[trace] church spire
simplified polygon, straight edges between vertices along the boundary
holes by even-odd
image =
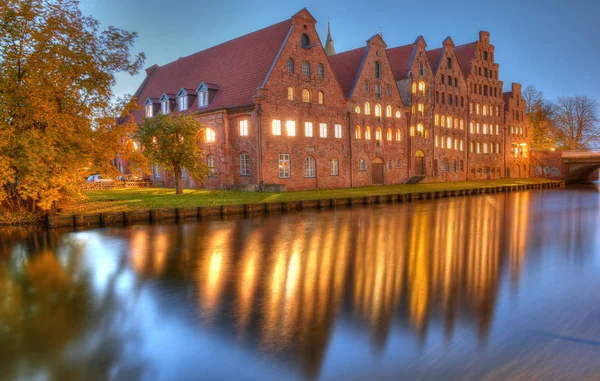
[[[328,32],[325,45],[325,51],[328,57],[329,56],[334,55],[336,54],[333,40],[331,36],[330,27],[330,21],[328,18]]]

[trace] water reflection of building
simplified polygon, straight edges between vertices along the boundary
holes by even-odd
[[[176,226],[169,229],[192,229],[175,242],[162,241],[163,227],[149,227],[151,233],[133,232],[131,262],[138,273],[150,275],[181,273],[193,280],[201,323],[228,334],[245,345],[257,345],[263,351],[293,360],[310,376],[317,376],[336,321],[341,314],[349,316],[358,329],[368,329],[375,348],[384,349],[393,324],[411,328],[422,341],[430,325],[442,325],[450,341],[459,317],[476,322],[481,339],[485,339],[491,325],[504,264],[508,263],[511,273],[520,271],[526,246],[526,236],[518,234],[528,222],[526,204],[529,200],[525,193],[516,195],[481,196],[399,206],[380,214],[368,209],[342,210],[333,213],[288,215],[261,220],[245,219]],[[512,238],[503,243],[503,230],[508,227]],[[148,233],[157,238],[152,244],[148,243]]]

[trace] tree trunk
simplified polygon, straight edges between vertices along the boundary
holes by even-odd
[[[174,165],[175,182],[175,186],[176,194],[183,194],[182,179],[182,170],[179,164],[175,164],[174,162],[173,167]]]

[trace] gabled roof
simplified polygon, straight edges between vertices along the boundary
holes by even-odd
[[[348,98],[352,97],[352,93],[362,65],[367,53],[367,48],[365,47],[355,49],[327,57],[329,62],[344,94]]]
[[[391,65],[393,74],[396,79],[402,79],[408,77],[408,73],[412,65],[416,48],[415,43],[407,45],[388,49],[386,51],[389,61]]]
[[[427,51],[427,57],[430,65],[434,74],[436,74],[439,67],[440,61],[441,56],[443,51],[443,48],[438,48],[436,49]]]
[[[218,84],[218,92],[210,105],[202,109],[203,111],[252,104],[258,88],[262,86],[279,52],[293,25],[293,20],[284,21],[177,60],[162,66],[155,67],[150,72],[136,93],[139,104],[148,98],[160,97],[164,93],[170,93],[177,94],[182,87],[188,89],[195,89],[203,82],[214,84]],[[143,119],[143,110],[135,110],[133,114],[138,123]],[[197,109],[197,100],[190,105],[190,110]]]
[[[476,55],[476,42],[471,42],[473,43],[469,43],[455,47],[455,53],[462,73],[466,80],[471,72],[472,66],[472,60]]]

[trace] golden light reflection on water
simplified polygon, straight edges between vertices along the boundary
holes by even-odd
[[[267,218],[263,224],[254,220],[222,221],[206,221],[197,232],[190,232],[196,239],[185,239],[183,259],[195,268],[196,298],[203,323],[212,324],[218,316],[232,316],[234,328],[240,340],[257,340],[265,351],[297,348],[298,352],[308,351],[307,366],[317,368],[321,359],[314,353],[323,353],[339,312],[345,311],[369,326],[374,346],[381,347],[386,341],[396,316],[406,322],[418,338],[423,338],[431,324],[431,316],[441,316],[447,338],[451,340],[458,316],[466,316],[478,323],[480,338],[486,338],[491,324],[504,262],[512,278],[518,279],[527,245],[527,236],[519,233],[529,223],[528,212],[529,195],[523,192],[508,200],[505,195],[464,198],[406,205],[388,210],[380,214],[368,209],[342,210],[334,213],[291,215]],[[159,229],[152,233],[155,239],[149,248],[147,231],[133,232],[131,262],[137,272],[158,274],[163,273],[169,245],[166,233]]]

